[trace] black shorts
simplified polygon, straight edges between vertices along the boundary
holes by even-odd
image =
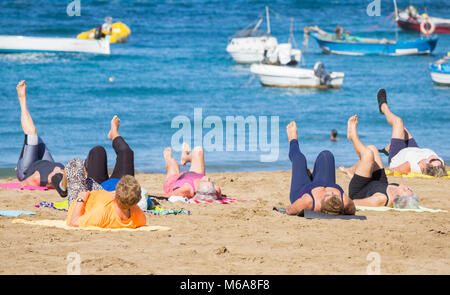
[[[351,180],[349,186],[349,196],[352,200],[357,199],[362,199],[367,198],[371,196],[376,193],[383,193],[386,197],[386,201],[385,206],[389,203],[389,198],[386,191],[388,185],[388,180],[386,175],[384,169],[380,169],[373,172],[371,178],[363,177],[359,175],[355,174]]]

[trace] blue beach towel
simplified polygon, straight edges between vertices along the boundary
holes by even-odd
[[[22,215],[33,215],[36,213],[34,212],[29,211],[13,210],[0,210],[0,215],[3,216],[12,217],[16,217]]]

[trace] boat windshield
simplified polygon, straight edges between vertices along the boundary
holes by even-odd
[[[257,30],[248,29],[244,29],[235,33],[231,38],[238,38],[253,37],[257,37],[270,36],[272,35],[266,32],[267,31]]]

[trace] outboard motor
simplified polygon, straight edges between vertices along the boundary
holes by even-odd
[[[314,68],[314,75],[320,79],[320,85],[326,85],[329,83],[331,79],[330,74],[325,71],[325,68],[323,63],[319,61],[320,62],[316,62]]]

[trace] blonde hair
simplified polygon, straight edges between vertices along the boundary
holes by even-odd
[[[338,196],[334,195],[325,200],[323,199],[322,198],[321,204],[321,208],[320,212],[332,215],[339,215],[343,213],[344,209],[344,205],[342,201]]]
[[[426,166],[424,173],[431,176],[438,177],[447,176],[447,175],[446,169],[443,163],[442,164],[438,166],[434,166],[429,163],[427,163]]]
[[[123,209],[128,209],[135,205],[140,201],[141,197],[141,188],[138,182],[134,177],[129,175],[126,175],[121,178],[116,187],[115,197],[119,202],[119,206]]]

